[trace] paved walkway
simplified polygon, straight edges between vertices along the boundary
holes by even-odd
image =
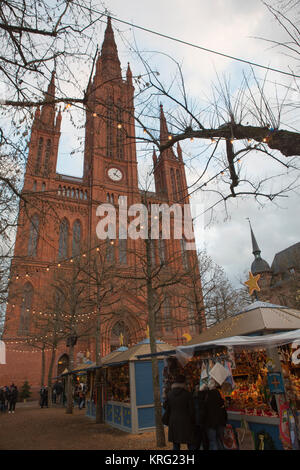
[[[65,409],[57,407],[40,409],[37,402],[30,402],[26,403],[17,403],[15,414],[0,413],[0,450],[123,450],[142,449],[153,450],[157,449],[155,442],[155,436],[153,432],[144,433],[137,435],[132,435],[112,428],[106,425],[95,424],[94,419],[87,418],[84,410],[75,409],[73,414],[69,415],[65,413]],[[170,442],[165,449],[171,448]]]

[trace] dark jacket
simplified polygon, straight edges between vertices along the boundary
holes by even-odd
[[[10,387],[8,393],[8,398],[7,398],[9,402],[16,402],[18,397],[18,390],[16,386],[12,386],[14,387]]]
[[[207,391],[196,391],[193,396],[194,400],[195,416],[195,422],[196,426],[203,427],[205,426],[205,419],[206,405]]]
[[[169,420],[168,439],[170,442],[192,444],[194,440],[195,432],[195,426],[194,417],[195,413],[194,408],[193,398],[192,394],[183,388],[182,384],[173,384],[171,392],[168,395],[165,406],[169,408],[170,416]]]
[[[206,403],[205,410],[206,408],[205,417],[205,428],[211,428],[216,429],[220,426],[226,426],[227,418],[227,413],[225,407],[225,405],[220,393],[216,388],[212,390],[208,390],[207,393]]]

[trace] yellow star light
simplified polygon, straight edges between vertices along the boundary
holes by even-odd
[[[252,295],[254,291],[260,291],[260,287],[258,286],[258,282],[261,276],[259,274],[255,276],[253,276],[252,272],[249,272],[249,278],[244,284],[248,286],[249,290],[249,294]]]
[[[185,333],[181,336],[184,337],[187,341],[188,343],[192,338],[190,334],[189,333]]]

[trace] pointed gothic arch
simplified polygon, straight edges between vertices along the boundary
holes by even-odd
[[[39,230],[39,216],[36,214],[34,214],[30,222],[29,236],[28,243],[27,252],[28,256],[35,257],[37,254],[37,249]]]
[[[82,225],[80,221],[80,220],[77,219],[74,223],[73,227],[72,238],[72,256],[77,256],[79,255],[81,250],[82,230]]]
[[[69,235],[69,223],[68,221],[65,217],[60,224],[59,233],[59,248],[58,255],[59,259],[64,259],[68,257],[68,253]]]

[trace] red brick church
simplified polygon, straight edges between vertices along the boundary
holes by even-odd
[[[100,244],[96,234],[96,228],[99,218],[95,213],[100,203],[109,202],[119,211],[120,196],[126,196],[128,206],[142,202],[146,192],[138,187],[137,159],[134,112],[134,90],[132,73],[128,64],[126,78],[122,77],[120,62],[110,18],[108,20],[102,48],[97,60],[94,77],[87,90],[83,176],[79,178],[56,173],[62,114],[52,102],[56,95],[54,71],[45,98],[45,104],[36,111],[32,127],[26,171],[19,213],[19,220],[13,260],[11,266],[9,294],[6,316],[6,325],[3,339],[6,344],[7,365],[0,365],[0,385],[8,385],[13,381],[20,386],[26,379],[34,389],[41,386],[42,354],[40,349],[26,340],[27,333],[32,330],[35,317],[44,313],[43,297],[50,295],[52,282],[59,268],[67,269],[77,256],[85,256]],[[101,328],[102,346],[102,356],[118,347],[120,335],[129,346],[146,338],[147,322],[147,302],[139,286],[122,284],[122,291],[117,302],[113,303],[108,319]],[[178,144],[176,152],[170,148],[157,156],[153,154],[155,192],[147,192],[147,204],[188,204],[187,183],[181,149]],[[179,300],[172,293],[161,305],[162,314],[168,317],[170,323],[162,325],[159,338],[171,344],[184,343],[183,335],[199,332],[200,326],[196,303],[187,298]],[[129,268],[138,272],[141,267],[137,252],[142,249],[143,240],[115,238],[110,247],[113,264],[125,270]],[[183,269],[188,261],[195,260],[196,251],[185,251],[186,239],[154,239],[152,246],[154,263],[180,252],[176,262],[177,269]],[[95,346],[92,337],[86,337],[77,342],[75,353],[75,364],[86,358],[95,360]],[[57,345],[53,376],[62,372],[68,365],[68,348],[65,340]],[[169,133],[166,119],[161,105],[160,112],[160,142],[167,140]],[[44,366],[46,383],[51,351],[47,346]],[[199,302],[201,302],[201,284],[199,274],[195,282]],[[201,325],[205,327],[204,313],[201,312]]]

